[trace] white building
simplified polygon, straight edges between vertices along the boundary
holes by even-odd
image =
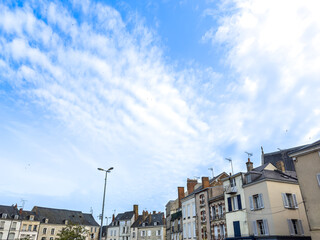
[[[19,232],[21,224],[21,220],[19,214],[19,212],[16,206],[6,206],[0,205],[0,239],[4,239],[13,240],[18,238],[19,236]]]

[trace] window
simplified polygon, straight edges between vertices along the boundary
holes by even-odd
[[[251,174],[247,174],[249,175],[246,175],[246,181],[247,183],[251,183],[252,179],[251,178]]]
[[[34,225],[33,227],[33,231],[37,231],[37,225]]]
[[[5,213],[3,213],[2,216],[2,218],[6,219],[7,218],[7,214]]]
[[[161,234],[161,230],[157,230],[156,233],[157,236],[160,236]]]
[[[3,233],[1,231],[0,233],[0,239],[4,238],[3,237]]]
[[[151,230],[148,230],[148,236],[151,236]]]
[[[54,235],[55,229],[53,227],[51,230],[51,235]]]
[[[290,209],[298,208],[297,199],[296,201],[296,196],[295,194],[287,193],[282,193],[282,197],[285,209],[286,208],[292,208]]]
[[[15,234],[16,233],[9,233],[8,238],[10,240],[14,240]]]
[[[204,204],[204,200],[205,202],[204,198],[204,194],[200,195],[199,199],[200,197],[200,205]]]
[[[14,219],[17,220],[19,219],[19,215],[14,215]]]
[[[218,237],[218,226],[214,226],[214,235],[217,240]]]
[[[50,240],[54,240],[54,238],[52,237],[50,237]]]
[[[191,238],[191,223],[188,223],[188,238]]]
[[[0,229],[4,229],[5,221],[1,221],[0,224]]]
[[[11,230],[16,230],[16,228],[17,222],[13,222],[12,221]]]
[[[252,227],[253,233],[255,236],[260,235],[269,235],[269,232],[268,223],[266,219],[261,220],[253,221],[252,222]]]
[[[211,210],[212,214],[212,219],[215,220],[216,218],[216,210],[215,206],[212,206]]]
[[[48,223],[48,219],[46,217],[44,220],[45,223]]]
[[[34,220],[34,216],[32,215],[30,215],[29,218],[29,220],[33,221]]]
[[[253,210],[258,210],[264,208],[263,197],[263,195],[261,194],[255,194],[257,195],[250,196],[249,199],[250,204],[250,208],[253,212]]]
[[[190,217],[190,204],[188,204],[187,207],[187,215],[189,219]]]
[[[135,238],[135,232],[132,233],[132,238]]]
[[[113,236],[113,230],[110,230],[110,236]]]
[[[22,231],[26,231],[27,229],[27,224],[23,224],[22,229]]]
[[[172,222],[172,232],[174,232],[174,228],[175,222]]]
[[[196,238],[196,226],[194,221],[193,224],[193,238]]]
[[[32,225],[28,225],[28,231],[32,231]]]
[[[114,230],[114,236],[116,236],[117,232],[118,231]]]
[[[206,221],[206,214],[205,210],[202,210],[201,213],[201,220],[202,222]]]
[[[183,224],[183,237],[186,238],[186,224]]]
[[[318,173],[316,177],[317,177],[318,184],[320,187],[320,173]]]
[[[178,219],[178,229],[176,230],[180,231],[181,225],[181,219]]]
[[[223,239],[225,236],[225,226],[226,225],[222,224],[220,226],[220,235]]]
[[[159,223],[156,222],[154,222],[154,226],[155,226]]]
[[[241,210],[242,208],[241,200],[241,196],[239,195],[234,196],[236,197],[229,197],[228,200],[228,210],[229,212],[234,211]]]
[[[125,227],[123,227],[123,231],[121,232],[125,233]]]
[[[47,228],[43,228],[43,234],[46,234],[47,232]]]
[[[289,231],[290,235],[304,235],[304,231],[303,229],[302,222],[301,220],[293,219],[287,219],[288,223]]]
[[[231,178],[233,179],[230,179],[230,185],[231,187],[235,187],[236,185],[236,183],[235,178]]]
[[[145,236],[145,231],[141,231],[141,236]]]
[[[193,201],[192,206],[193,213],[192,216],[196,216],[196,212],[195,203]]]
[[[222,218],[223,216],[223,207],[224,206],[220,205],[218,207],[218,212],[219,218]]]

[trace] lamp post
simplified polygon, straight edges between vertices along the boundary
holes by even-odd
[[[107,173],[110,173],[113,168],[114,167],[111,167],[107,170],[105,170],[101,168],[98,168],[98,170],[106,172],[105,173],[105,179],[104,190],[103,199],[102,208],[101,223],[101,227],[99,240],[103,239],[102,238],[102,233],[103,223],[104,211],[105,197],[106,189],[107,177]]]

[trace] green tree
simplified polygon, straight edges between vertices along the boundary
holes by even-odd
[[[88,231],[82,226],[73,224],[69,224],[61,230],[57,235],[59,240],[85,240],[87,235],[88,235]]]

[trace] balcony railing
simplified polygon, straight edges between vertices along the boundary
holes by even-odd
[[[225,187],[225,190],[227,194],[233,194],[237,193],[238,189],[237,191],[237,186],[233,186],[229,185]]]
[[[225,219],[225,215],[223,212],[222,214],[214,215],[212,218],[213,221],[224,220]]]

